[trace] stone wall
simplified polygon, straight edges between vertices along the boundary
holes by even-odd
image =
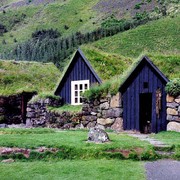
[[[62,102],[56,102],[49,99],[43,100],[41,99],[35,102],[29,102],[27,108],[27,118],[26,122],[27,126],[33,126],[35,127],[40,126],[58,128],[66,129],[73,128],[89,128],[94,127],[107,128],[119,131],[123,130],[122,129],[122,110],[121,99],[118,93],[116,96],[108,96],[104,99],[91,101],[92,102],[86,101],[84,102],[82,107],[82,111],[77,113],[63,112],[60,113],[51,111],[48,110],[47,106],[60,106]]]
[[[167,122],[168,120],[167,130],[172,130],[180,132],[180,96],[176,97],[174,97],[167,95]]]
[[[56,107],[61,105],[61,100],[59,100],[47,98],[48,99],[39,99],[33,102],[34,101],[30,101],[28,102],[26,112],[27,110],[26,119],[26,126],[35,126],[33,127],[43,126],[45,127],[49,121],[50,119],[49,113],[47,107],[48,106],[54,106]]]
[[[123,121],[122,116],[123,109],[122,108],[121,97],[119,93],[115,96],[108,96],[105,98],[100,100],[96,100],[89,102],[84,102],[82,109],[83,115],[82,120],[82,124],[87,127],[93,127],[95,126],[104,129],[112,129],[117,131],[121,131],[123,130],[122,125]]]

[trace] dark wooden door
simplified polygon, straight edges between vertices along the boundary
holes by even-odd
[[[152,93],[143,93],[139,95],[139,120],[140,132],[143,133],[151,133],[152,116]]]

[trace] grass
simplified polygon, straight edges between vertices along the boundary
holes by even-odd
[[[38,162],[40,161],[34,162],[18,162],[10,164],[6,164],[0,163],[1,175],[1,180],[12,179],[16,180],[20,178],[23,180],[28,180],[32,179],[36,180],[43,179],[66,179],[71,180],[75,179],[84,180],[97,179],[101,180],[117,179],[136,180],[141,180],[145,179],[145,171],[143,167],[143,163],[141,162],[126,161],[112,160],[93,160],[85,161],[79,160],[73,161],[66,160],[58,162]]]
[[[169,145],[174,146],[175,152],[176,153],[172,156],[178,160],[180,160],[180,133],[178,132],[172,131],[168,131],[166,132],[161,132],[157,134],[153,135],[153,137]]]
[[[167,17],[156,21],[150,22],[145,25],[140,26],[135,29],[127,31],[123,33],[120,33],[111,37],[105,38],[96,42],[95,42],[90,45],[108,53],[114,53],[122,55],[126,57],[137,57],[142,53],[146,52],[154,54],[154,53],[170,55],[176,55],[180,53],[180,46],[179,42],[180,36],[178,32],[180,31],[180,27],[178,22],[180,21],[180,16],[178,15],[179,16],[173,18]]]
[[[85,32],[93,30],[100,26],[99,18],[100,18],[92,8],[99,0],[69,0],[67,1],[61,0],[47,5],[43,5],[35,6],[33,5],[19,8],[15,11],[16,10],[7,10],[5,14],[0,11],[0,17],[2,24],[6,25],[7,29],[9,29],[9,33],[5,33],[3,37],[0,36],[0,44],[4,38],[6,40],[6,44],[0,47],[0,53],[5,49],[12,49],[16,44],[14,40],[15,37],[18,43],[28,40],[31,36],[32,32],[33,32],[37,29],[51,29],[49,28],[58,29],[64,37],[72,34],[78,31]],[[23,18],[21,18],[23,14],[27,15]],[[66,25],[69,29],[64,29]],[[15,20],[18,19],[18,21]]]
[[[93,67],[102,80],[106,80],[110,79],[116,75],[122,74],[128,67],[132,62],[132,58],[128,58],[121,55],[111,53],[107,53],[91,46],[87,45],[83,45],[81,48],[83,52],[87,58],[90,62]]]
[[[43,160],[47,161],[51,160],[74,159],[85,159],[83,160],[92,159],[124,159],[128,158],[138,160],[140,159],[145,160],[150,159],[154,159],[158,158],[154,152],[151,145],[149,143],[140,141],[136,138],[131,137],[125,134],[121,134],[109,133],[109,135],[111,142],[102,144],[96,144],[89,142],[87,142],[87,138],[88,132],[84,130],[85,131],[61,131],[53,132],[49,131],[46,133],[47,129],[43,134],[43,130],[39,132],[39,130],[35,131],[36,130],[30,130],[30,132],[26,131],[18,130],[0,130],[0,147],[15,147],[33,149],[43,146],[50,148],[57,148],[60,150],[55,153],[50,152],[40,153],[33,151],[30,155],[29,159],[27,159],[22,155],[15,154],[2,156],[1,159],[11,158],[22,161],[26,161]],[[127,157],[123,154],[122,150],[127,150],[131,155]],[[140,152],[137,150],[140,149]]]
[[[64,105],[60,107],[48,107],[48,110],[59,113],[65,112],[69,112],[76,113],[81,111],[82,107],[81,105],[76,106],[78,105],[75,106],[67,104]]]
[[[13,61],[2,61],[1,59],[0,64],[0,84],[1,82],[0,91],[0,95],[9,95],[13,94],[20,93],[23,91],[32,92],[32,91],[43,92],[43,93],[47,92],[51,92],[53,91],[55,86],[61,75],[59,71],[56,67],[56,66],[51,63],[43,63],[31,62],[27,62],[19,61],[21,62]]]

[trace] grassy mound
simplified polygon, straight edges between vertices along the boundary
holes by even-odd
[[[10,95],[18,93],[21,93],[22,91],[33,92],[31,91],[44,92],[49,92],[53,91],[55,86],[61,75],[58,69],[51,63],[46,63],[28,62],[18,61],[20,62],[14,61],[2,61],[1,59],[0,64],[0,85],[1,83],[0,90],[0,95]]]

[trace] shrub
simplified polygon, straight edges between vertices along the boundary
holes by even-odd
[[[179,94],[180,96],[180,78],[175,78],[177,79],[172,80],[167,83],[166,88],[165,88],[167,93],[172,96],[177,97]]]
[[[42,40],[46,38],[51,39],[55,39],[60,37],[61,36],[59,32],[58,33],[57,29],[55,30],[51,29],[47,30],[43,29],[41,30],[37,30],[33,33],[32,34],[32,38],[35,39]]]

